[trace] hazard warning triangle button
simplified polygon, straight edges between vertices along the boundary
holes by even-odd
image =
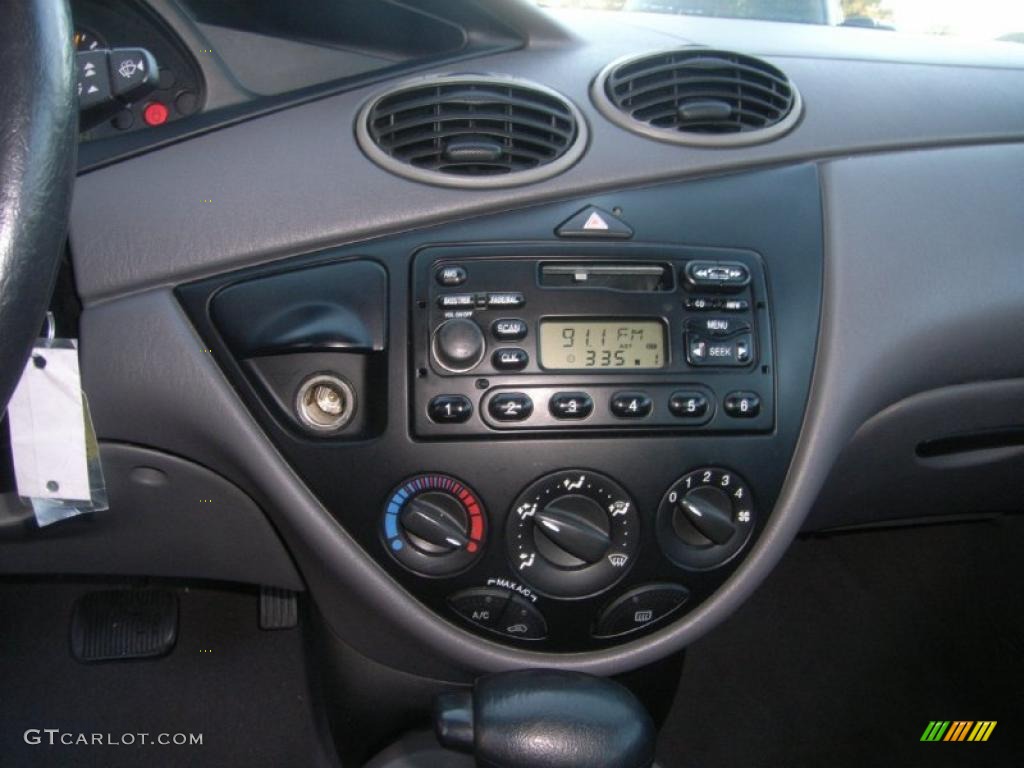
[[[624,222],[607,211],[595,206],[588,206],[572,216],[556,228],[555,233],[558,237],[567,238],[604,238],[619,239],[628,238],[633,235],[633,230]]]

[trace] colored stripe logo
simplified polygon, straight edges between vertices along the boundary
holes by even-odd
[[[988,741],[998,721],[930,721],[921,737],[920,741],[937,742],[937,741],[956,742],[970,741],[975,742]]]

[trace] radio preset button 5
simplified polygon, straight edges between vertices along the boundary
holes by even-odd
[[[508,392],[495,395],[488,404],[488,411],[492,418],[499,421],[509,422],[522,421],[530,417],[533,411],[533,402],[527,394],[519,392]]]
[[[695,421],[705,421],[709,415],[710,405],[708,397],[702,392],[694,390],[680,390],[673,393],[669,400],[669,410],[674,416],[684,419]]]
[[[528,327],[525,321],[517,318],[503,318],[494,321],[491,326],[491,332],[494,337],[501,341],[519,341],[525,338],[528,332]]]
[[[512,370],[516,371],[524,369],[527,365],[529,361],[529,356],[527,352],[520,348],[498,348],[492,355],[492,364],[495,369],[500,370]]]
[[[593,400],[586,392],[558,392],[551,396],[549,403],[549,410],[552,416],[557,419],[574,420],[579,420],[587,418],[593,410]]]
[[[613,415],[620,418],[642,418],[647,416],[651,413],[653,405],[651,398],[643,392],[618,392],[613,395],[610,402],[610,409]]]

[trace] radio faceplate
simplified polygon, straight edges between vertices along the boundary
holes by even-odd
[[[421,249],[414,258],[411,321],[411,416],[415,435],[432,438],[576,431],[766,432],[774,427],[774,365],[768,288],[761,258],[751,250],[614,243],[435,247]]]

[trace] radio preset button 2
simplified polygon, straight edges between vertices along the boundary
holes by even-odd
[[[642,418],[647,416],[651,413],[653,405],[651,398],[643,392],[617,392],[612,397],[610,403],[610,409],[613,415],[620,418]]]
[[[593,400],[586,392],[557,392],[550,397],[549,404],[549,411],[554,418],[562,420],[579,420],[587,418],[593,410]]]
[[[503,318],[494,321],[491,326],[491,332],[494,337],[501,341],[519,341],[525,338],[528,332],[528,327],[525,321],[517,318]]]
[[[453,265],[438,267],[435,277],[438,284],[444,287],[456,287],[463,284],[466,280],[468,276],[467,271],[461,266]]]
[[[524,421],[533,413],[533,402],[527,394],[519,392],[507,392],[495,395],[488,403],[488,411],[492,418],[499,421],[508,422]]]
[[[491,358],[493,367],[498,370],[509,370],[518,371],[523,369],[529,364],[529,356],[527,352],[520,348],[513,348],[500,348],[494,351]]]

